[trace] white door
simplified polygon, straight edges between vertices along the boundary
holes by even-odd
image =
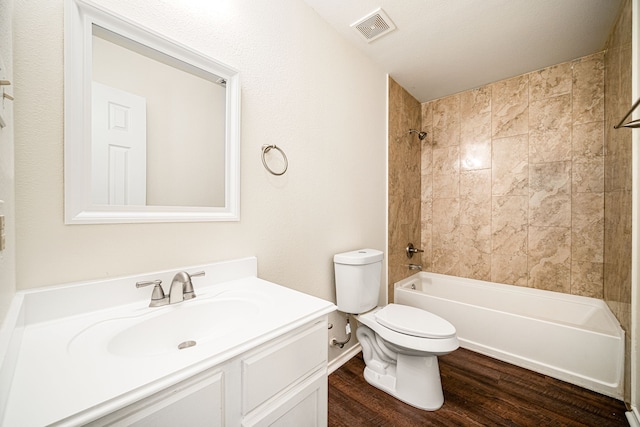
[[[146,99],[136,95],[95,82],[92,83],[92,203],[97,204],[120,205],[146,205]]]

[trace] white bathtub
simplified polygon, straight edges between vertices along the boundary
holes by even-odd
[[[421,272],[395,284],[395,302],[424,309],[445,318],[455,326],[462,347],[619,399],[623,398],[624,356],[624,332],[604,301],[596,299],[536,289],[494,283],[432,273]]]

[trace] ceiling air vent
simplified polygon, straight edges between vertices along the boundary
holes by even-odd
[[[378,9],[350,26],[356,29],[361,36],[368,42],[370,42],[396,29],[394,24],[382,9]]]

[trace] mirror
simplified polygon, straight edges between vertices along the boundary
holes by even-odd
[[[67,0],[65,12],[65,223],[71,224],[192,221],[239,221],[239,150],[240,90],[238,71],[230,67],[115,14],[104,10],[87,0]]]

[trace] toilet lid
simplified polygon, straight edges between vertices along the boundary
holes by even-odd
[[[382,325],[397,332],[418,337],[431,338],[449,338],[455,336],[456,332],[455,327],[450,323],[444,319],[430,312],[417,308],[409,306],[394,304],[389,304],[375,313],[375,317],[377,322]]]

